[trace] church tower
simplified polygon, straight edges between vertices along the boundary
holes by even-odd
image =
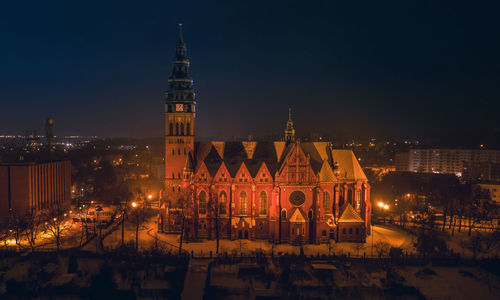
[[[194,151],[194,134],[195,108],[196,104],[195,99],[195,94],[193,88],[193,81],[189,75],[189,61],[186,55],[186,45],[184,42],[182,32],[182,24],[179,24],[179,40],[176,47],[175,56],[172,62],[172,73],[168,80],[168,91],[166,92],[165,115],[165,193],[175,199],[181,194],[185,167],[190,161]]]
[[[295,131],[293,122],[291,118],[291,108],[289,108],[289,118],[286,125],[285,134],[285,141],[288,142],[294,142],[295,140]]]

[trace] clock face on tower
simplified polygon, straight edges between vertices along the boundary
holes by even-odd
[[[178,112],[182,112],[183,110],[183,104],[176,104],[176,111]]]

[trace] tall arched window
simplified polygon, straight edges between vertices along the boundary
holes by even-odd
[[[323,196],[323,204],[324,210],[329,211],[330,209],[330,196],[328,192],[326,191],[324,191]]]
[[[189,121],[186,125],[186,135],[190,136],[191,135],[191,131],[190,124]]]
[[[206,193],[203,191],[201,191],[198,196],[199,202],[199,214],[202,215],[206,214],[207,208]]]
[[[263,215],[267,215],[267,193],[265,191],[261,191],[259,199],[260,201],[260,214]]]
[[[180,123],[180,127],[181,135],[184,135],[184,124],[182,123]]]
[[[285,208],[283,208],[281,212],[281,218],[282,220],[286,220],[287,216],[287,212]]]
[[[173,134],[173,123],[169,123],[169,133],[171,137]]]
[[[352,205],[354,205],[353,200],[353,193],[351,189],[348,189],[347,197],[347,201]]]
[[[219,199],[219,214],[224,215],[226,214],[227,196],[226,192],[224,191],[223,190],[220,194]]]
[[[239,211],[240,215],[241,213],[242,215],[247,213],[247,195],[245,191],[241,191],[240,194]]]
[[[176,135],[179,135],[179,123],[176,123]]]

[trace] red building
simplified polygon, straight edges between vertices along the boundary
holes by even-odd
[[[220,142],[194,142],[195,107],[194,92],[189,74],[189,62],[186,57],[186,47],[181,32],[166,97],[165,170],[166,208],[165,213],[160,215],[160,230],[180,230],[180,215],[184,215],[184,231],[187,239],[215,238],[218,233],[220,238],[235,239],[242,238],[255,239],[268,239],[300,244],[326,242],[330,239],[341,241],[363,241],[370,232],[371,213],[370,187],[358,161],[351,150],[336,150],[327,142],[296,142],[291,114],[287,123],[283,141],[269,142]]]
[[[12,214],[22,215],[30,211],[38,212],[53,208],[56,204],[69,205],[71,200],[70,196],[71,186],[71,166],[68,160],[39,163],[32,162],[20,163],[4,163],[0,164],[0,223],[8,222],[9,218]]]

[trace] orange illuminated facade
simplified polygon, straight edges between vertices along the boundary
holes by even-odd
[[[165,210],[159,215],[159,231],[178,231],[184,227],[184,238],[190,240],[222,238],[229,239],[266,239],[295,244],[327,242],[332,239],[338,241],[364,241],[370,233],[371,215],[370,187],[358,161],[351,150],[334,149],[330,142],[302,142],[295,138],[295,131],[290,111],[282,141],[256,141],[228,142],[220,141],[194,142],[195,103],[192,82],[188,72],[189,63],[186,57],[186,47],[181,34],[176,51],[172,75],[169,79],[169,89],[166,94],[165,127]],[[180,213],[186,217],[181,228]]]
[[[21,215],[30,211],[38,212],[50,209],[57,205],[69,205],[71,200],[71,166],[68,160],[39,163],[32,162],[24,163],[6,163],[0,164],[0,217],[4,223],[13,214]]]

